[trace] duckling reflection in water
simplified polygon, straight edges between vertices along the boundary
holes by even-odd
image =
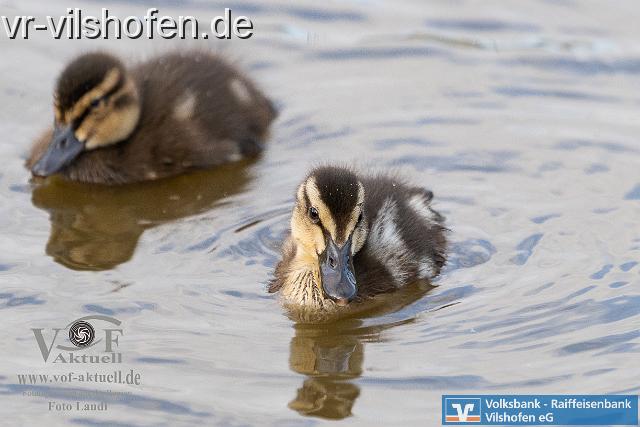
[[[362,367],[364,355],[363,346],[360,338],[357,334],[347,333],[336,334],[324,329],[307,328],[303,325],[296,325],[296,335],[292,339],[290,346],[290,367],[293,371],[307,376],[302,385],[297,391],[296,396],[287,406],[292,409],[304,415],[332,419],[340,419],[350,416],[354,404],[360,393],[359,387],[349,381],[362,375]]]
[[[275,271],[275,277],[269,287],[269,292],[279,292],[282,300],[292,316],[300,320],[319,321],[330,319],[353,308],[355,302],[360,302],[377,294],[395,291],[414,281],[432,279],[438,275],[445,262],[446,244],[444,218],[431,207],[432,193],[424,188],[411,186],[396,178],[382,175],[362,176],[348,168],[327,166],[314,169],[298,188],[291,220],[291,234],[283,245],[282,258]]]
[[[26,163],[35,176],[58,174],[69,180],[105,184],[119,184],[151,180],[177,175],[191,170],[207,168],[253,156],[261,152],[271,123],[277,115],[273,106],[248,78],[216,56],[203,52],[167,54],[128,69],[114,56],[104,53],[83,54],[69,64],[58,79],[54,97],[55,127],[36,143]]]
[[[56,177],[38,182],[33,188],[32,199],[34,205],[50,213],[51,229],[45,252],[57,262],[74,270],[104,270],[113,268],[131,258],[144,231],[165,223],[205,212],[215,207],[217,203],[244,190],[251,179],[250,159],[213,169],[167,179],[162,182],[148,182],[119,187],[70,182]]]

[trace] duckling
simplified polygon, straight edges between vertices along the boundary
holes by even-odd
[[[129,68],[113,55],[101,52],[83,54],[69,64],[58,79],[54,97],[54,127],[33,148],[26,164],[36,176],[61,175],[68,180],[106,184],[121,184],[169,177],[195,169],[208,168],[261,153],[271,123],[277,115],[272,104],[249,79],[232,66],[213,54],[193,51],[167,54]]]
[[[313,170],[298,188],[291,219],[291,231],[282,248],[282,258],[276,267],[274,277],[269,286],[269,292],[278,292],[286,307],[297,310],[303,318],[315,312],[328,314],[342,311],[353,302],[362,301],[377,294],[394,291],[412,282],[432,279],[438,275],[446,260],[446,229],[443,225],[444,218],[430,206],[434,193],[423,188],[412,186],[395,177],[380,175],[365,176],[345,167],[323,166]]]

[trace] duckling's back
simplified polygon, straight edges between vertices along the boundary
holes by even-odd
[[[160,176],[174,175],[192,168],[205,168],[257,155],[261,152],[268,133],[269,126],[276,116],[276,112],[272,104],[255,86],[252,82],[233,67],[215,56],[207,53],[192,53],[183,55],[177,54],[166,55],[142,64],[132,70],[142,95],[142,114],[139,128],[131,138],[126,149],[134,157],[142,157],[144,164],[152,165],[150,173]]]
[[[256,87],[254,83],[232,66],[213,54],[201,52],[191,52],[183,55],[178,53],[162,56],[142,64],[132,70],[143,95],[143,115],[141,122],[155,128],[161,127],[166,119],[179,129],[193,134],[188,149],[195,151],[201,150],[204,157],[196,160],[218,163],[225,154],[230,157],[249,156],[259,153],[267,136],[269,126],[277,114],[273,105]],[[211,147],[216,147],[217,156],[211,157]],[[164,131],[171,132],[165,124]]]
[[[377,176],[362,179],[365,190],[365,208],[369,223],[369,233],[365,244],[353,259],[356,266],[357,282],[362,285],[359,290],[360,296],[366,296],[391,291],[414,281],[432,279],[438,275],[446,260],[446,229],[443,225],[444,218],[431,207],[432,192],[423,188],[410,186],[398,179],[384,176]]]

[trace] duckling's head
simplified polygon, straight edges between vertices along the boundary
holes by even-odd
[[[367,227],[366,214],[363,210],[365,194],[363,185],[354,173],[347,168],[333,167],[321,167],[314,170],[298,188],[296,195],[296,201],[291,220],[292,254],[291,264],[284,275],[281,291],[286,302],[294,305],[321,308],[337,305],[345,306],[356,296],[357,286],[353,264],[353,257],[364,245],[367,235]]]
[[[89,53],[81,56],[70,63],[58,79],[54,95],[54,111],[55,115],[53,136],[45,153],[32,168],[32,172],[37,175],[46,176],[56,173],[68,165],[84,151],[93,150],[123,141],[131,135],[139,120],[141,107],[138,92],[134,82],[118,59],[105,53]]]

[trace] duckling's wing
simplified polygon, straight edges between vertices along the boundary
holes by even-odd
[[[177,131],[188,131],[183,149],[192,151],[191,158],[184,160],[205,167],[256,155],[262,151],[269,127],[277,114],[272,102],[259,90],[255,84],[238,69],[218,56],[208,52],[194,51],[164,55],[141,65],[134,71],[147,99],[146,105],[168,120],[158,120],[161,125],[170,126]]]
[[[443,217],[431,207],[432,192],[420,187],[411,187],[396,179],[378,177],[365,181],[366,211],[370,219],[368,238],[363,248],[365,259],[370,258],[382,265],[392,279],[391,283],[386,285],[391,289],[402,286],[415,280],[430,279],[438,275],[444,263],[446,246],[445,229],[442,224]],[[370,259],[367,264],[375,265]]]

